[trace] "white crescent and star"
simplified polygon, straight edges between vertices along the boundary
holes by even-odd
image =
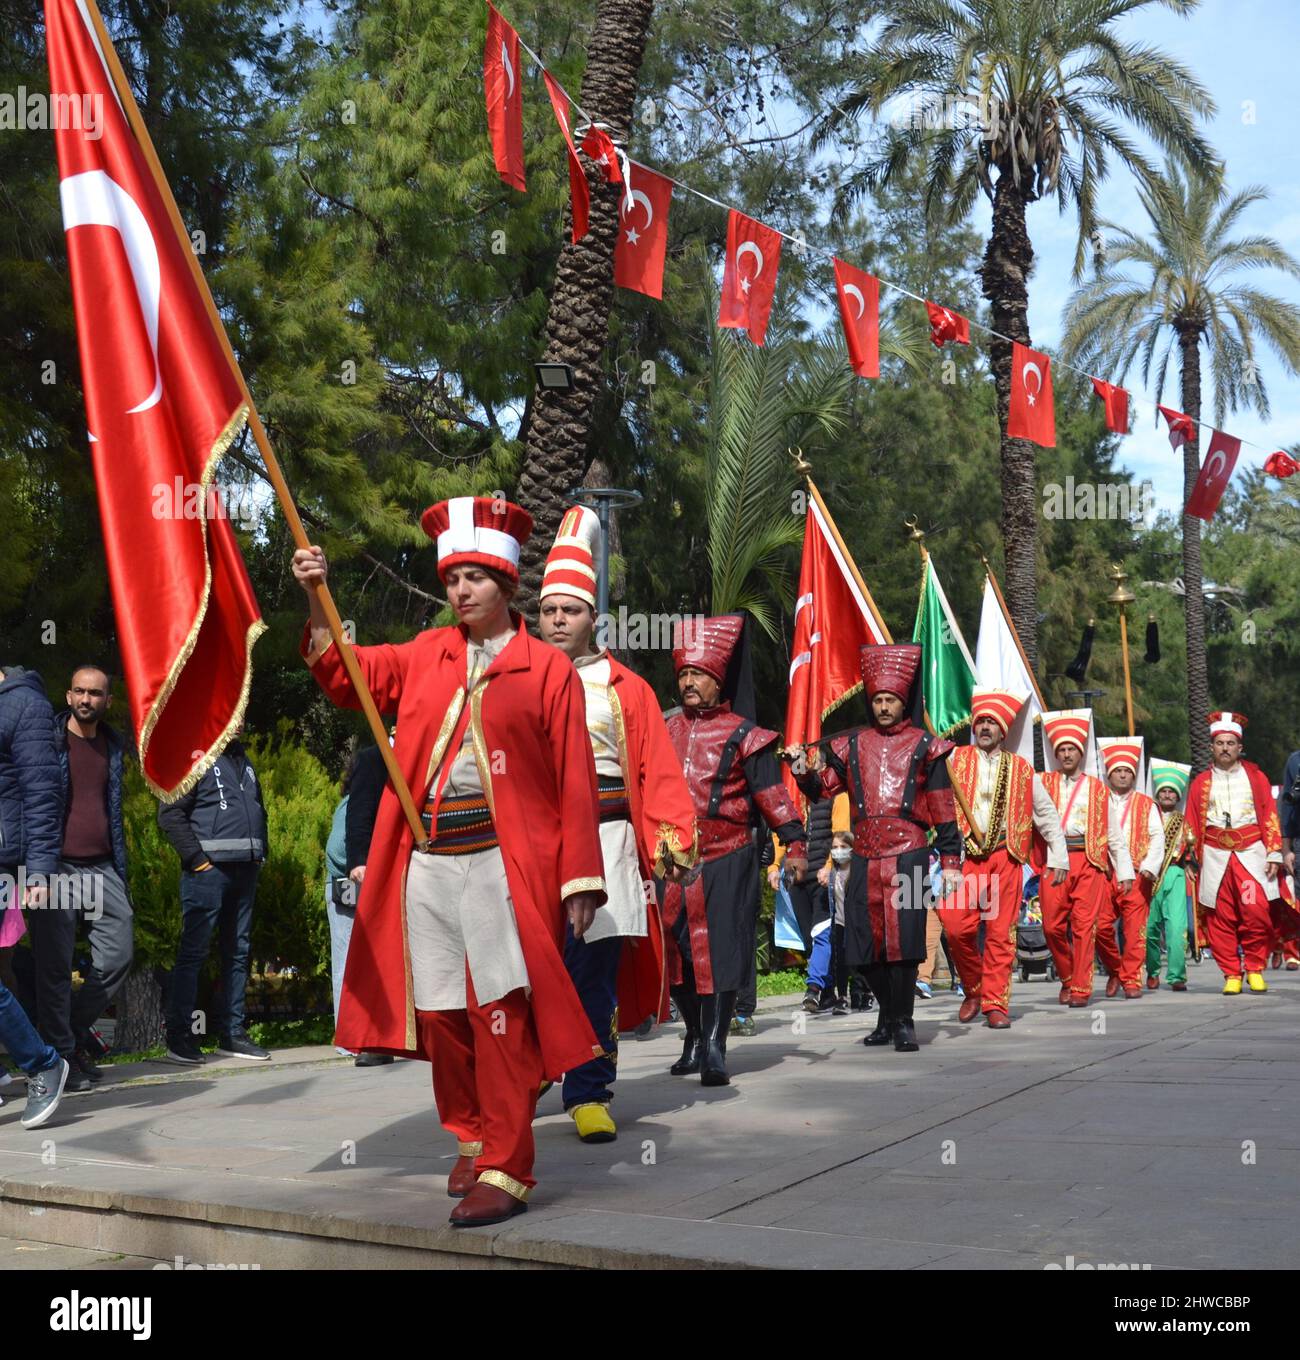
[[[1227,455],[1220,449],[1212,452],[1205,462],[1205,471],[1207,481],[1217,481],[1222,475],[1227,466]],[[1216,459],[1220,469],[1217,473],[1213,470]]]
[[[1042,391],[1043,380],[1041,370],[1037,364],[1032,361],[1024,365],[1021,371],[1022,383],[1025,387],[1029,406],[1035,405],[1037,394]],[[1028,380],[1028,375],[1031,371],[1036,375],[1037,381],[1034,391],[1029,391]]]
[[[652,224],[654,215],[651,201],[644,191],[635,188],[630,191],[629,199],[625,199],[620,209],[620,214],[625,217],[630,210],[629,200],[632,208],[637,203],[643,204],[645,211],[645,222],[642,231],[647,231]],[[626,232],[627,243],[636,245],[640,238],[640,233],[633,227]]]
[[[106,226],[119,231],[127,258],[154,360],[155,379],[151,393],[125,413],[139,414],[155,406],[161,398],[163,385],[158,359],[158,339],[161,287],[161,270],[157,246],[145,215],[132,197],[103,170],[92,170],[69,176],[60,182],[61,207],[65,232],[84,226]]]
[[[865,299],[860,289],[854,284],[846,284],[843,289],[845,297],[853,297],[857,299],[858,306],[856,319],[861,319],[865,311]]]
[[[755,242],[745,241],[738,247],[735,258],[736,271],[739,276],[742,258],[746,253],[752,253],[757,263],[753,275],[748,277],[743,276],[739,277],[739,285],[742,291],[748,293],[752,283],[761,275],[765,262],[761,249]]]

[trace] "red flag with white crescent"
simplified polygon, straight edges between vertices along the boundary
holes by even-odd
[[[157,794],[171,797],[191,787],[219,755],[243,718],[251,676],[251,648],[263,624],[232,527],[215,491],[216,464],[248,419],[242,391],[223,349],[169,211],[175,207],[164,179],[155,177],[123,110],[86,10],[74,0],[46,0],[45,11],[51,94],[71,109],[88,98],[103,110],[97,137],[63,126],[54,135],[91,454],[120,648],[144,777]]]
[[[835,258],[833,263],[840,313],[852,368],[861,378],[879,378],[879,282],[877,278]]]
[[[497,171],[505,183],[522,192],[526,191],[524,159],[522,107],[522,85],[519,36],[489,1],[487,29],[484,52],[484,79],[487,116]]]
[[[1300,470],[1300,463],[1285,452],[1279,450],[1269,455],[1264,461],[1263,468],[1265,473],[1279,479],[1288,478]]]
[[[1055,447],[1054,402],[1049,357],[1013,341],[1011,383],[1007,429],[1008,437],[1026,438],[1044,447]]]
[[[615,247],[614,276],[616,285],[660,300],[663,293],[663,279],[668,233],[668,219],[673,189],[673,181],[634,162],[629,162],[629,193],[620,198],[618,239]]]
[[[795,609],[794,629],[784,739],[788,747],[820,739],[824,719],[831,711],[861,688],[860,647],[890,641],[871,596],[859,585],[828,515],[815,497],[810,497],[806,518],[800,577]],[[801,796],[788,767],[783,775],[793,797]]]
[[[945,343],[952,342],[964,345],[970,345],[970,324],[967,318],[933,302],[926,301],[925,305],[931,326],[931,340],[934,345],[941,348]]]
[[[1236,464],[1241,444],[1241,440],[1215,430],[1212,434],[1203,464],[1184,513],[1209,522],[1216,511]]]
[[[1187,415],[1165,406],[1158,406],[1159,413],[1164,416],[1168,424],[1169,438],[1172,449],[1177,450],[1195,436],[1195,428],[1192,419]]]
[[[571,194],[572,239],[575,243],[588,233],[590,189],[574,145],[569,118],[569,100],[561,88],[548,71],[543,71],[544,79],[553,109],[566,143]]]
[[[744,329],[756,345],[763,345],[773,300],[782,238],[777,231],[732,209],[729,214],[728,238],[718,321],[718,327]]]
[[[1103,402],[1107,429],[1123,436],[1129,432],[1129,403],[1127,390],[1094,377],[1090,380],[1097,395]]]

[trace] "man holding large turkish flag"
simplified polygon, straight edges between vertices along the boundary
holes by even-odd
[[[745,329],[754,344],[763,345],[773,300],[781,243],[781,233],[732,209],[729,215],[728,237],[718,323],[719,327]]]
[[[668,218],[673,188],[672,180],[629,161],[628,193],[620,199],[619,232],[615,249],[615,285],[639,292],[656,299],[662,299],[664,266],[666,254]]]
[[[121,650],[144,777],[163,798],[186,792],[211,765],[242,722],[251,676],[251,646],[264,627],[229,520],[217,512],[212,490],[218,461],[248,419],[242,389],[218,336],[167,184],[153,169],[123,109],[86,9],[74,0],[47,0],[45,12],[52,97],[76,104],[88,96],[103,108],[102,137],[92,140],[79,131],[56,127],[55,142],[92,458]],[[179,485],[184,496],[163,496]]]
[[[1054,404],[1049,357],[1013,341],[1011,386],[1007,430],[1008,437],[1025,438],[1043,447],[1056,447]]]

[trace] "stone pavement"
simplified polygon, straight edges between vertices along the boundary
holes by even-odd
[[[1175,1269],[1300,1265],[1295,1215],[1300,1207],[1300,974],[1269,973],[1270,994],[1224,999],[1210,962],[1190,970],[1191,991],[1105,1001],[1081,1012],[1058,1007],[1054,983],[1017,983],[1010,1032],[958,1025],[951,993],[917,1003],[919,1054],[864,1049],[858,1040],[875,1016],[796,1018],[794,996],[765,1003],[756,1038],[730,1040],[732,1087],[712,1090],[665,1072],[679,1050],[678,1027],[622,1046],[615,1110],[622,1133],[613,1145],[583,1147],[551,1091],[537,1119],[539,1188],[526,1215],[492,1229],[451,1231],[444,1183],[455,1149],[435,1124],[424,1064],[358,1069],[326,1048],[280,1052],[268,1066],[224,1061],[190,1073],[152,1063],[114,1072],[95,1093],[68,1098],[55,1125],[33,1133],[20,1129],[21,1095],[0,1112],[0,1265],[36,1263],[38,1243],[75,1250],[120,1269],[173,1259],[244,1266],[654,1267],[693,1264],[813,1268],[1041,1268],[1073,1262]]]

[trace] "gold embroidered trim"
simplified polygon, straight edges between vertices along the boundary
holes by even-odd
[[[606,886],[603,877],[597,876],[572,880],[562,885],[560,891],[562,901],[575,893],[604,891]]]
[[[489,683],[487,679],[479,678],[470,696],[470,728],[476,764],[494,826],[497,821],[489,760],[481,713],[483,696]]]
[[[432,749],[425,777],[426,794],[444,754],[447,745],[456,727],[464,702],[464,691],[457,689],[447,709]]]
[[[474,1157],[482,1156],[484,1149],[484,1144],[482,1141],[468,1142],[458,1140],[457,1149],[459,1156]]]
[[[663,878],[671,864],[689,869],[697,863],[699,854],[699,827],[696,819],[693,828],[693,839],[690,848],[685,850],[682,847],[678,828],[666,822],[660,822],[657,834],[657,843],[658,851],[653,868],[656,877]]]
[[[333,637],[331,636],[326,643],[326,645],[317,652],[314,647],[309,649],[305,659],[309,667],[313,667],[320,661],[333,645]]]
[[[187,635],[141,725],[139,744],[139,761],[143,772],[152,735],[194,650],[209,604],[212,575],[206,512],[206,489],[214,478],[217,464],[247,422],[249,407],[241,403],[212,446],[200,478],[204,511],[200,521],[204,559],[204,582],[195,616]],[[268,626],[260,618],[251,623],[246,633],[244,677],[239,697],[227,726],[176,788],[169,792],[157,785],[144,773],[145,780],[151,791],[163,801],[169,803],[189,792],[212,766],[243,721],[251,683],[251,656],[253,645]]]
[[[526,1202],[530,1193],[530,1188],[514,1178],[503,1172],[495,1169],[489,1169],[480,1173],[478,1177],[478,1183],[492,1185],[505,1191],[522,1202]]]
[[[405,1027],[405,1046],[408,1051],[417,1051],[417,1030],[413,994],[413,974],[411,954],[409,946],[408,920],[406,896],[406,888],[410,865],[408,859],[407,870],[400,875],[399,892],[399,911],[403,950]]]

